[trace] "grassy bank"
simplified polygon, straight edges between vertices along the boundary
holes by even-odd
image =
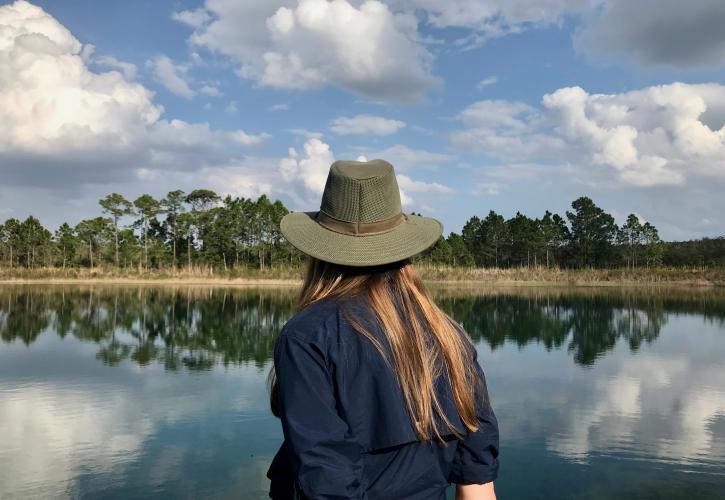
[[[625,268],[605,269],[562,269],[538,267],[502,269],[490,268],[453,268],[437,266],[420,266],[420,272],[427,281],[446,283],[459,283],[463,282],[478,283],[488,283],[500,285],[547,285],[592,286],[654,285],[725,286],[725,268],[674,268],[666,267],[629,269]]]
[[[568,286],[619,286],[654,285],[725,286],[725,268],[672,268],[608,269],[584,269],[516,268],[510,269],[458,268],[439,266],[422,265],[417,268],[427,282],[443,283],[480,284],[515,286],[540,286],[545,285]],[[0,268],[0,283],[126,283],[258,285],[296,285],[300,283],[303,268],[294,266],[288,267],[281,266],[269,269],[238,269],[226,271],[200,267],[189,270],[158,269],[142,271],[133,269],[105,268],[96,268],[92,270],[85,268]]]

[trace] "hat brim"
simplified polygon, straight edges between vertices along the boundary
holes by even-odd
[[[440,222],[432,218],[406,214],[403,222],[393,230],[381,234],[361,235],[356,236],[339,233],[326,228],[316,221],[317,212],[294,212],[284,216],[280,223],[281,232],[292,245],[304,253],[321,260],[342,265],[359,267],[381,265],[404,260],[425,250],[434,244],[442,234],[443,228]]]

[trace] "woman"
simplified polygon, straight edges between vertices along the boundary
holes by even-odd
[[[489,402],[484,376],[466,333],[432,302],[408,259],[437,242],[443,226],[435,219],[402,214],[400,196],[393,167],[382,159],[368,162],[338,161],[331,166],[318,212],[289,213],[281,222],[281,231],[290,243],[310,257],[299,305],[299,312],[285,325],[275,344],[271,397],[273,413],[281,419],[285,439],[268,470],[272,499],[329,499],[444,500],[449,483],[455,483],[457,500],[494,500],[493,482],[498,472],[498,426]]]

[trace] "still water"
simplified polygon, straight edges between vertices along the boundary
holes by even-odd
[[[275,336],[294,309],[294,289],[32,287],[0,287],[0,499],[55,498],[267,498],[266,469],[281,440],[281,426],[268,412],[266,381]],[[501,471],[496,487],[500,499],[557,498],[725,498],[725,293],[711,290],[605,290],[583,289],[455,290],[435,289],[438,302],[467,329],[477,347],[501,429]]]

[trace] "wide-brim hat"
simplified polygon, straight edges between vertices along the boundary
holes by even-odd
[[[337,161],[331,165],[322,197],[320,210],[315,212],[295,212],[285,215],[281,221],[281,232],[292,245],[304,253],[318,259],[337,264],[356,267],[382,265],[407,259],[425,250],[434,244],[442,234],[443,226],[437,219],[402,213],[400,194],[393,166],[385,160],[361,161]]]

